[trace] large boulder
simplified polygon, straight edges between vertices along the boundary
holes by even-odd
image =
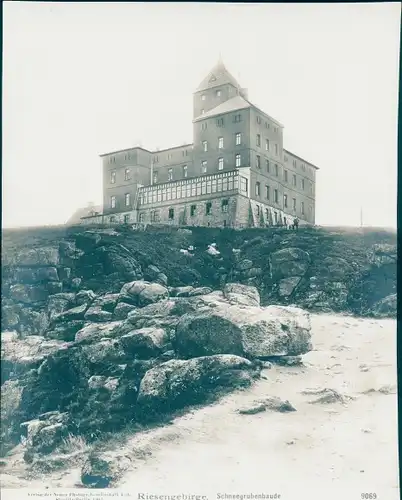
[[[290,247],[274,252],[270,256],[270,260],[272,276],[275,281],[284,278],[295,276],[304,276],[310,264],[310,258],[309,254],[300,248]]]
[[[239,305],[230,305],[218,299],[210,303],[211,307],[199,313],[189,313],[182,316],[177,324],[174,343],[176,351],[180,357],[187,358],[206,355],[219,354],[230,354],[243,355],[249,358],[304,354],[312,349],[310,332],[311,328],[309,314],[299,308],[279,306],[269,306],[265,308]]]
[[[168,292],[167,288],[157,283],[151,283],[142,280],[138,281],[133,281],[125,284],[120,291],[120,301],[131,303],[138,306],[145,306],[159,301],[168,298]]]
[[[55,267],[41,267],[39,268],[18,268],[14,269],[13,277],[15,282],[19,283],[30,284],[34,284],[44,282],[59,281],[59,278],[57,270]]]
[[[242,333],[243,348],[245,353],[248,357],[264,358],[274,356],[295,356],[307,353],[312,349],[311,338],[311,326],[309,314],[303,310],[295,307],[275,306],[269,306],[253,313],[247,315],[247,320],[243,322],[241,327]]]
[[[141,382],[137,402],[137,408],[140,416],[142,414],[148,418],[156,417],[164,412],[187,406],[194,403],[199,403],[206,400],[218,389],[230,389],[250,385],[252,381],[258,374],[253,363],[241,357],[232,355],[217,355],[196,358],[189,360],[171,360],[161,364],[147,371]]]
[[[11,252],[5,253],[2,257],[2,266],[23,267],[45,267],[49,266],[53,267],[59,265],[59,256],[58,247],[49,247],[29,248],[21,248]]]

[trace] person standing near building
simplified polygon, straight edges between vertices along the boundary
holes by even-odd
[[[295,217],[294,221],[293,222],[293,229],[297,230],[299,225],[299,221],[298,217]]]

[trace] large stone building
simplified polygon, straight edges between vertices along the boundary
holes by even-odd
[[[242,89],[220,60],[193,93],[193,143],[156,151],[152,151],[139,147],[116,151],[101,155],[103,166],[103,215],[92,215],[82,218],[83,223],[95,222],[160,223],[166,224],[241,227],[255,227],[279,224],[290,224],[297,215],[301,224],[315,224],[315,188],[317,167],[283,148],[283,125],[250,102],[246,90]]]

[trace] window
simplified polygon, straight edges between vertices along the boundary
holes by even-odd
[[[301,214],[304,215],[304,203],[302,200],[301,205]]]
[[[217,90],[216,92],[216,96],[219,97],[221,96],[221,90]]]
[[[173,208],[169,208],[169,210],[168,214],[169,220],[173,220],[174,218],[174,210]]]
[[[112,163],[110,164],[115,163],[116,163],[116,161],[115,157],[110,157],[109,159],[109,163]]]
[[[145,219],[145,213],[143,212],[142,211],[139,215],[139,222],[143,223]]]
[[[206,130],[207,128],[207,123],[202,123],[201,128],[202,130]]]
[[[203,151],[206,152],[208,151],[208,145],[207,141],[203,141],[202,143]]]
[[[222,201],[222,212],[228,213],[226,212],[228,212],[228,208],[229,200],[225,199],[223,200]]]
[[[205,212],[207,216],[208,215],[211,215],[212,211],[212,204],[211,202],[207,202],[205,206],[206,208]]]
[[[113,184],[116,182],[116,171],[111,171],[110,176],[110,183]]]
[[[301,167],[304,172],[306,168],[304,164],[301,164]]]
[[[124,217],[124,223],[127,224],[130,222],[130,216],[129,214],[125,214]]]
[[[261,135],[259,134],[257,134],[256,139],[256,143],[257,147],[260,147],[261,145]]]
[[[294,197],[292,200],[292,205],[293,211],[296,211],[296,200]]]
[[[241,145],[241,133],[236,133],[235,138],[235,144],[237,145]]]
[[[115,216],[111,216],[109,220],[111,224],[112,223],[115,223],[116,221],[116,217]]]
[[[157,183],[158,181],[158,173],[156,170],[153,174],[153,183]]]
[[[258,204],[256,207],[256,211],[258,216],[260,215],[260,207]]]
[[[196,211],[196,205],[191,205],[190,210],[190,216],[193,217],[195,215]]]
[[[219,137],[218,140],[218,149],[223,149],[223,137]]]
[[[260,124],[261,122],[261,118],[262,117],[258,116],[256,118],[257,123]]]
[[[159,161],[159,157],[157,156],[155,156],[153,161],[155,162],[153,163],[158,163]]]
[[[125,196],[125,206],[129,206],[130,204],[130,193],[126,193]]]
[[[275,164],[275,176],[278,176],[279,174],[279,169],[277,164]]]
[[[111,196],[110,200],[110,204],[111,208],[116,208],[116,196]]]
[[[217,119],[217,123],[216,121],[218,127],[223,127],[224,123],[223,118],[221,118]]]
[[[287,162],[288,162],[288,158],[287,155],[284,155],[284,161]]]
[[[278,153],[278,146],[279,145],[275,144],[275,154],[277,157]]]
[[[167,159],[170,160],[172,159],[172,155],[170,152],[167,156]]]
[[[297,186],[297,182],[296,175],[293,175],[293,177],[292,182],[293,186]]]
[[[270,198],[270,186],[268,185],[264,186],[266,187],[266,197],[268,201]]]
[[[126,182],[128,180],[130,180],[130,170],[131,169],[127,168],[125,170],[125,178]]]
[[[305,180],[303,179],[301,179],[301,187],[303,191],[305,188]]]
[[[288,198],[287,194],[284,194],[284,208],[287,208],[288,207],[288,203],[287,202]]]
[[[168,170],[168,180],[171,181],[173,180],[173,170],[174,169],[170,168]]]
[[[235,165],[236,167],[240,167],[241,165],[241,156],[240,154],[236,154],[235,159]]]
[[[265,144],[265,150],[268,151],[269,151],[269,139],[266,139]]]
[[[265,210],[265,216],[267,221],[269,221],[269,210],[267,207]]]
[[[183,177],[186,178],[187,178],[188,173],[188,169],[187,165],[184,165],[183,168]]]
[[[288,182],[288,171],[286,170],[284,170],[284,178],[285,182]]]
[[[218,161],[218,170],[223,170],[224,166],[224,160],[223,158],[219,158]]]
[[[261,159],[259,155],[256,155],[256,168],[260,169],[261,167]]]
[[[255,194],[256,196],[260,196],[260,182],[256,182],[255,189]]]
[[[204,101],[205,101],[206,97],[204,93],[201,97],[201,100]]]
[[[267,122],[265,122],[265,128],[269,129],[270,127],[269,123]]]
[[[240,179],[240,188],[241,192],[247,193],[248,191],[248,179],[245,178],[241,176]]]
[[[157,210],[152,210],[150,216],[151,214],[151,222],[159,222],[160,218],[159,215],[159,211]]]
[[[201,163],[202,169],[202,173],[206,173],[207,171],[207,161],[202,161]]]
[[[295,158],[292,162],[293,165],[296,169],[297,163],[296,165],[296,161]]]
[[[234,117],[233,121],[236,123],[241,121],[241,114],[236,114]]]
[[[270,171],[270,164],[269,160],[266,160],[266,168],[268,174]]]
[[[278,222],[278,213],[276,212],[274,212],[274,220],[275,226]]]
[[[278,190],[276,189],[274,189],[274,202],[277,203],[278,203],[278,198],[279,200],[278,195]]]

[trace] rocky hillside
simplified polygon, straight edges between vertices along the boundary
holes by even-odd
[[[23,437],[26,448],[25,461],[36,464],[41,455],[63,450],[67,439],[80,435],[88,442],[128,426],[133,429],[164,418],[189,405],[203,402],[233,388],[246,387],[260,376],[261,367],[268,363],[292,364],[300,362],[300,356],[312,349],[308,310],[339,311],[362,315],[394,316],[396,309],[396,235],[385,232],[330,231],[317,228],[301,229],[297,232],[282,230],[236,230],[154,228],[141,232],[122,227],[113,229],[56,228],[9,231],[3,232],[2,273],[2,451],[3,455]],[[97,484],[93,474],[85,472],[83,484]],[[92,457],[83,470],[90,470],[100,464]]]

